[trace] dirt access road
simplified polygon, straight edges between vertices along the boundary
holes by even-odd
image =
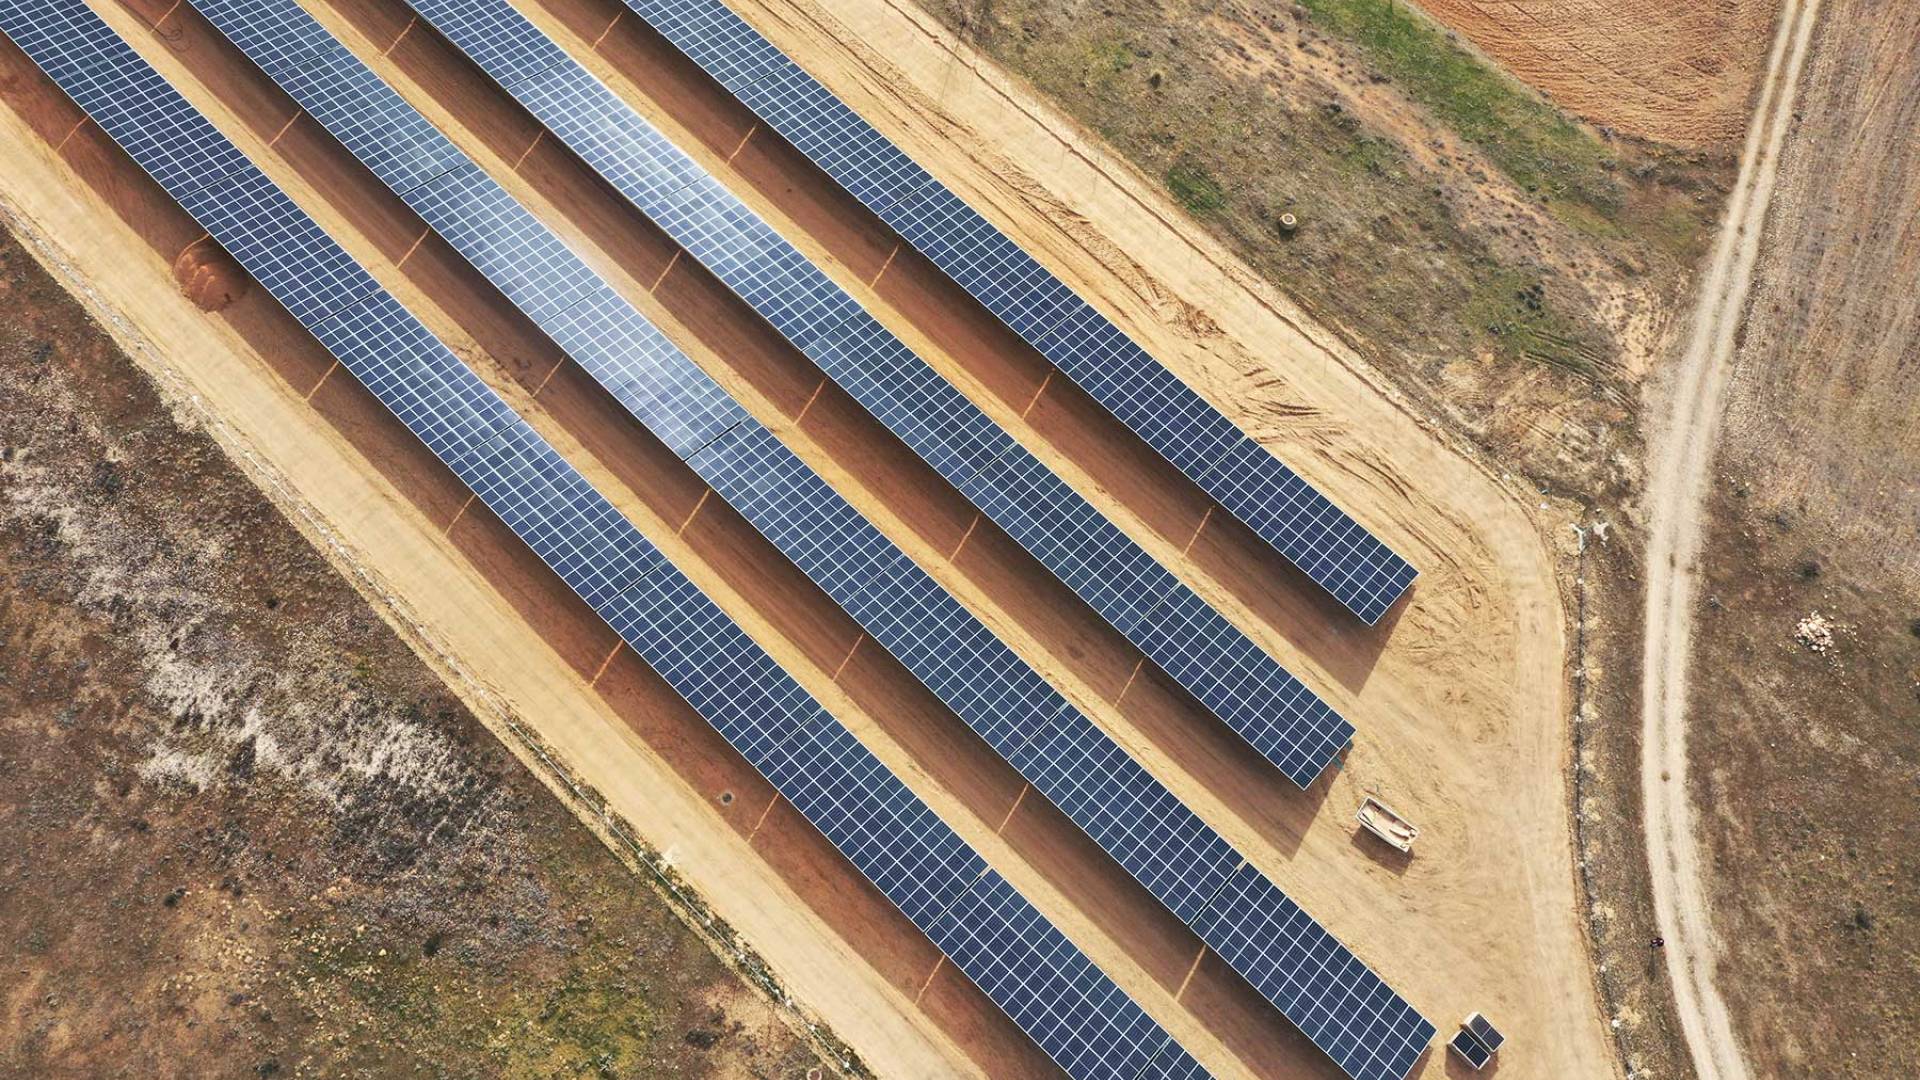
[[[1698,600],[1703,508],[1739,327],[1744,316],[1779,163],[1820,1],[1790,0],[1783,8],[1768,68],[1714,256],[1701,281],[1698,302],[1682,362],[1673,377],[1667,411],[1652,443],[1647,484],[1648,535],[1643,701],[1642,780],[1648,850],[1656,914],[1666,945],[1664,954],[1686,1040],[1702,1080],[1738,1080],[1749,1074],[1726,1004],[1713,978],[1718,951],[1710,928],[1708,896],[1687,776],[1687,684],[1694,610]]]

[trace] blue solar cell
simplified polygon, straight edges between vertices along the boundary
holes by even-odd
[[[983,469],[960,478],[955,485],[981,510],[1126,637],[1138,643],[1149,630],[1148,618],[1168,592],[1185,586],[1031,453],[1009,452]]]
[[[1461,1057],[1468,1065],[1477,1070],[1482,1068],[1492,1059],[1492,1052],[1478,1041],[1468,1030],[1460,1029],[1448,1043],[1450,1049]]]
[[[1242,861],[1231,846],[1081,713],[1066,708],[1042,731],[1014,754],[1013,761],[1025,776],[1184,921],[1192,922]]]
[[[1355,728],[1291,674],[1279,666],[1190,589],[1172,589],[1146,620],[1142,646],[1170,675],[1298,785],[1306,787],[1351,740]]]
[[[1416,575],[1409,564],[1368,534],[1372,544],[1346,544],[1346,527],[1359,527],[1345,515],[1292,517],[1283,510],[1291,501],[1284,466],[1232,479],[1209,469],[1239,429],[965,202],[934,179],[882,135],[717,0],[625,0],[628,6],[735,95],[773,131],[786,139],[1025,339],[1237,517],[1240,507],[1267,508],[1250,526],[1289,559],[1338,549],[1345,560],[1309,559],[1301,568],[1370,624],[1405,591]],[[1243,498],[1233,506],[1219,491],[1231,483]],[[1350,577],[1373,583],[1363,590],[1343,584]],[[1290,545],[1289,534],[1300,534],[1304,541]]]
[[[313,321],[314,328],[402,419],[432,442],[481,500],[604,615],[647,662],[777,785],[909,916],[930,927],[982,875],[986,865],[650,545],[551,448],[383,291]],[[1023,968],[995,982],[999,997],[1048,1045],[1087,1055],[1088,1049],[1164,1041],[1166,1036],[1038,915],[1011,891],[996,899],[996,912],[1017,915],[1023,940],[1051,947],[1037,960],[1072,977],[1079,1001],[1034,1001]],[[260,271],[298,300],[314,291],[298,277],[301,267],[323,274],[338,248],[286,199],[248,198],[227,202],[214,238],[261,257]],[[117,40],[78,0],[23,0],[35,16],[76,13],[80,34],[35,58],[78,53],[82,62],[97,59],[99,45]],[[313,239],[303,261],[238,242],[268,235]],[[130,81],[152,69],[126,54],[121,72],[106,63],[89,78]],[[248,165],[237,171],[239,192],[251,192],[262,175]],[[994,976],[993,962],[970,958],[967,967]],[[1087,1058],[1096,1065],[1114,1053],[1104,1050]]]
[[[1436,1030],[1273,884],[1251,867],[1241,867],[1193,926],[1202,938],[1356,1080],[1401,1080],[1432,1040]]]
[[[1013,1017],[1055,1062],[1074,1077],[1135,1080],[1168,1036],[997,873],[989,871],[927,932],[963,973],[995,999],[1018,1002]],[[1092,1027],[1080,1021],[1086,1015],[1099,1016],[1102,1022]]]
[[[1175,1042],[1169,1040],[1139,1076],[1138,1080],[1206,1080],[1210,1075],[1203,1066]]]

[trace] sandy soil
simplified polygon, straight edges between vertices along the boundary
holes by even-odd
[[[1920,261],[1920,151],[1911,137],[1920,111],[1920,10],[1826,0],[1816,28],[1732,368],[1701,558],[1704,599],[1696,608],[1688,774],[1706,856],[1713,931],[1724,944],[1716,977],[1754,1075],[1896,1077],[1920,1071],[1920,967],[1915,961],[1920,864],[1912,845],[1920,771],[1920,581],[1913,524],[1920,519],[1920,430],[1913,421],[1920,384],[1920,303],[1912,286]],[[1801,625],[1804,619],[1829,625],[1832,641]]]
[[[1567,813],[1563,617],[1548,555],[1520,502],[1394,402],[1357,359],[1211,243],[1185,233],[1154,192],[988,68],[974,66],[922,15],[877,3],[836,8],[837,23],[814,9],[752,12],[874,118],[889,122],[1024,239],[1069,269],[1182,372],[1413,557],[1427,575],[1394,624],[1369,633],[1343,622],[1229,530],[1206,527],[1185,571],[1361,723],[1360,745],[1344,770],[1303,799],[1245,764],[1218,736],[1192,730],[1177,695],[1149,678],[1113,686],[1098,714],[1132,749],[1440,1023],[1480,1007],[1517,1034],[1505,1063],[1523,1075],[1609,1075],[1616,1069],[1593,1000],[1574,894]],[[976,996],[911,949],[821,845],[656,695],[623,709],[620,683],[644,696],[648,673],[620,654],[585,694],[610,650],[500,545],[496,527],[444,491],[444,476],[396,447],[390,457],[345,445],[391,437],[342,381],[260,346],[285,343],[285,326],[261,326],[252,345],[234,328],[247,296],[216,321],[194,313],[163,275],[179,246],[140,264],[111,252],[153,249],[119,229],[75,229],[106,198],[151,196],[85,157],[79,189],[43,148],[64,138],[70,122],[20,142],[37,150],[6,178],[8,202],[111,300],[129,338],[168,342],[146,360],[199,395],[225,437],[286,481],[280,490],[385,597],[395,621],[498,720],[513,715],[670,858],[700,894],[762,952],[787,988],[884,1070],[923,1075],[1022,1053]],[[1004,774],[957,775],[975,759],[935,718],[872,719],[860,730],[1098,957],[1225,1073],[1280,1074],[1327,1067],[1272,1013],[1241,1013],[1247,992],[1216,963],[1180,954],[1179,938],[1103,874],[1038,800],[1027,800],[1004,838],[980,824]],[[427,245],[393,269],[413,241],[375,200],[332,211],[435,322],[473,346],[477,369],[530,379],[547,361],[505,320],[457,299],[468,284]],[[740,173],[747,189],[894,322],[925,339],[939,308],[872,288],[838,253],[886,245],[774,148]],[[1134,471],[1139,453],[1093,461],[1097,437],[1066,399],[1057,425],[1020,428],[1149,542],[1177,552],[1197,529],[1175,487]],[[719,518],[714,534],[667,541],[743,611],[804,678],[817,680],[832,628],[812,605],[784,606],[728,569],[756,554]],[[665,513],[673,492],[617,464],[636,444],[604,421],[586,393],[576,406],[539,394],[539,422],[622,495],[624,509],[671,537],[683,519]],[[1375,790],[1423,827],[1422,850],[1412,861],[1389,859],[1350,820],[1362,790]],[[990,339],[978,349],[930,348],[930,356],[990,403],[1022,369]],[[355,181],[331,173],[321,142],[295,126],[278,149],[309,204],[324,206]],[[856,718],[900,689],[884,665],[850,678],[836,696]],[[706,156],[727,111],[711,96],[673,111]],[[223,120],[262,143],[285,122],[236,97]],[[946,572],[988,607],[997,560]],[[1044,624],[1024,629],[1029,656],[1067,650],[1073,631]],[[573,225],[615,251],[638,243],[630,223]],[[921,499],[893,491],[889,524],[933,516]],[[1059,662],[1063,679],[1091,685],[1090,665]],[[557,28],[579,5],[539,9]],[[698,290],[659,301],[685,315]],[[528,158],[533,174],[565,163]]]
[[[1740,174],[1711,264],[1702,275],[1688,345],[1671,377],[1667,415],[1651,445],[1646,501],[1648,520],[1642,779],[1648,852],[1655,908],[1679,1016],[1697,1073],[1706,1079],[1749,1076],[1723,997],[1715,985],[1714,966],[1725,948],[1711,937],[1709,901],[1687,775],[1688,686],[1693,616],[1698,600],[1703,507],[1739,325],[1746,308],[1779,166],[1781,147],[1791,123],[1818,4],[1789,1],[1783,13],[1756,114],[1750,126]]]
[[[1624,134],[1684,147],[1732,149],[1744,135],[1756,76],[1765,65],[1768,30],[1781,6],[1778,0],[1737,0],[1714,4],[1634,0],[1623,3],[1589,0],[1418,0],[1419,5],[1567,111]]]

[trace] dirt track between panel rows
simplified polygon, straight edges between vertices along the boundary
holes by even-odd
[[[1693,1063],[1702,1080],[1741,1080],[1750,1073],[1713,971],[1722,948],[1711,931],[1709,895],[1687,773],[1688,674],[1694,613],[1698,602],[1704,504],[1740,324],[1743,320],[1786,132],[1792,123],[1800,78],[1820,0],[1790,0],[1783,9],[1770,61],[1712,262],[1704,272],[1686,350],[1672,380],[1668,409],[1651,449],[1647,488],[1648,536],[1643,702],[1642,784],[1646,836],[1656,916],[1665,941],[1664,958]]]

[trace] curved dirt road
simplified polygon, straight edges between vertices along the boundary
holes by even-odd
[[[1817,15],[1820,0],[1786,0],[1713,258],[1702,278],[1688,342],[1652,446],[1647,493],[1649,516],[1647,600],[1644,661],[1642,778],[1646,836],[1657,925],[1666,942],[1664,955],[1688,1049],[1701,1080],[1744,1080],[1750,1073],[1714,978],[1716,953],[1686,771],[1687,678],[1701,536],[1700,510],[1706,492],[1738,328],[1743,317],[1786,131],[1791,124],[1800,75]]]

